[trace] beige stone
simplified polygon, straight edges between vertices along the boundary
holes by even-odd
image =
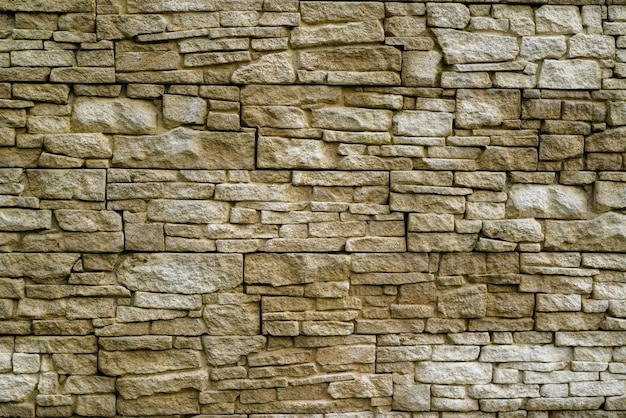
[[[94,99],[78,98],[73,105],[72,121],[73,127],[80,132],[93,132],[135,134],[145,134],[156,133],[157,120],[155,107],[150,102],[130,99]]]

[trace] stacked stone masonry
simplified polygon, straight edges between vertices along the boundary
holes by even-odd
[[[0,417],[385,418],[620,418],[626,414],[626,5],[605,1],[488,3],[259,0],[0,0]]]

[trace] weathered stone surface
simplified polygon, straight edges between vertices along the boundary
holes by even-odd
[[[601,85],[601,74],[599,65],[593,60],[573,59],[564,61],[560,60],[545,60],[543,63],[538,83],[538,87],[552,89],[599,89]]]
[[[626,183],[620,182],[611,182],[599,181],[595,183],[595,193],[594,195],[596,208],[604,211],[626,207]]]
[[[7,277],[29,277],[38,280],[63,279],[69,276],[71,269],[80,256],[79,254],[36,254],[4,253],[0,255],[0,275]]]
[[[335,147],[325,142],[319,140],[303,139],[291,139],[275,137],[261,137],[258,142],[257,155],[257,163],[260,168],[267,168],[330,169],[337,167],[338,157],[337,152]]]
[[[566,40],[565,36],[538,36],[534,37],[523,37],[520,55],[521,57],[530,61],[541,60],[547,58],[559,58],[565,54],[567,50]]]
[[[384,33],[382,25],[377,20],[369,20],[361,22],[354,22],[342,24],[333,24],[311,27],[299,27],[294,29],[291,34],[290,43],[294,48],[299,48],[319,46],[327,46],[347,44],[363,43],[380,42],[384,40]]]
[[[533,219],[516,219],[514,220],[487,220],[483,221],[483,226],[482,233],[487,237],[516,242],[524,241],[533,242],[539,242],[543,240],[544,236],[541,225],[540,223]]]
[[[305,112],[298,108],[287,106],[244,106],[242,110],[242,122],[248,126],[267,127],[293,129],[304,128],[308,126]]]
[[[157,15],[99,15],[97,18],[97,30],[98,38],[110,40],[118,39],[131,38],[139,34],[154,33],[162,32],[165,28],[167,23],[163,16]]]
[[[470,22],[470,10],[465,5],[457,3],[447,4],[429,3],[427,6],[428,25],[436,27],[451,28],[462,29]]]
[[[42,211],[36,210],[5,208],[0,209],[0,231],[25,231],[51,228],[51,211],[45,210]]]
[[[249,133],[198,131],[180,127],[163,134],[155,136],[115,136],[114,141],[113,164],[122,167],[153,168],[204,169],[248,169],[254,167],[254,135]]]
[[[68,231],[86,232],[107,231],[122,231],[122,219],[120,215],[112,211],[97,211],[75,210],[56,210],[55,215],[61,229]]]
[[[334,399],[349,398],[367,398],[388,396],[392,396],[392,378],[388,373],[383,375],[375,375],[358,378],[353,381],[341,382],[334,382],[329,384],[328,392]]]
[[[149,350],[126,351],[100,351],[98,354],[98,366],[100,371],[104,374],[110,376],[118,376],[128,374],[136,374],[155,373],[200,367],[201,355],[199,351],[182,349],[178,350],[148,351]]]
[[[484,384],[491,382],[492,372],[492,365],[488,363],[468,362],[421,362],[416,365],[415,376],[416,381],[425,383],[444,384]]]
[[[396,135],[407,136],[422,136],[426,137],[437,136],[446,136],[452,133],[453,116],[451,113],[437,112],[413,111],[402,111],[395,114],[393,120],[393,130]]]
[[[241,66],[234,72],[231,81],[236,84],[284,84],[296,82],[296,74],[292,64],[292,58],[290,52],[281,52],[283,53],[268,54],[263,56],[256,62],[245,66]]]
[[[175,223],[196,223],[200,224],[205,223],[223,223],[227,222],[229,214],[229,207],[227,203],[204,200],[173,200],[160,199],[149,202],[147,216],[149,220],[155,221]]]
[[[124,72],[139,71],[176,70],[178,66],[179,56],[176,52],[172,51],[156,52],[128,52],[117,54],[116,59],[116,70]]]
[[[179,293],[186,294],[211,293],[224,289],[228,289],[238,286],[242,281],[242,271],[243,257],[239,255],[193,254],[162,254],[158,255],[146,254],[135,254],[122,261],[117,273],[119,282],[134,290],[153,292]]]
[[[399,71],[401,67],[402,56],[399,50],[390,46],[370,47],[343,46],[345,47],[328,48],[317,50],[305,51],[298,53],[299,68],[312,71],[320,70],[325,71]]]
[[[13,402],[22,401],[29,397],[34,391],[37,384],[37,379],[36,375],[5,375],[0,382],[0,402]]]
[[[14,97],[27,100],[49,102],[59,104],[64,104],[68,103],[69,90],[69,86],[64,85],[46,84],[28,84],[14,83],[12,89],[12,93]]]
[[[486,126],[498,126],[506,120],[513,119],[518,119],[520,114],[520,93],[516,90],[501,90],[497,89],[485,90],[470,90],[460,89],[457,94],[457,123],[460,127],[467,128],[474,128]]]
[[[152,104],[146,101],[127,99],[94,99],[78,98],[74,103],[72,115],[72,123],[74,128],[80,132],[93,132],[135,134],[145,134],[156,133],[157,123],[156,110]]]
[[[76,199],[90,201],[103,201],[105,198],[105,192],[106,174],[105,170],[38,170],[28,170],[26,173],[31,193],[35,196],[40,198],[57,199]]]
[[[452,29],[433,29],[438,42],[443,51],[444,57],[447,64],[456,64],[473,63],[506,61],[513,60],[519,52],[519,47],[516,38],[509,36],[494,35],[469,32],[464,32]]]
[[[200,98],[180,95],[168,95],[163,95],[163,117],[169,122],[175,124],[197,124],[202,125],[206,122],[206,118],[208,113],[208,109],[206,101]]]
[[[448,291],[441,294],[438,299],[438,310],[444,317],[451,318],[479,318],[485,316],[486,308],[486,294],[488,289],[483,285],[472,286],[464,287]]]
[[[378,110],[362,109],[342,107],[313,110],[311,126],[316,127],[330,129],[353,131],[388,131],[391,125],[392,112],[387,110]]]
[[[624,221],[624,215],[611,212],[596,217],[590,220],[574,221],[546,221],[546,236],[545,245],[546,249],[565,251],[593,251],[622,252],[626,250],[625,232],[621,226]]]
[[[372,19],[382,19],[385,15],[383,3],[377,2],[338,2],[334,5],[319,1],[312,1],[301,4],[301,12],[303,21],[310,24],[317,24],[332,21],[356,21]]]
[[[236,337],[204,336],[202,339],[203,344],[209,364],[216,366],[220,366],[230,364],[235,364],[242,357],[254,352],[260,351],[265,345],[266,341],[266,337],[260,336]]]
[[[296,284],[310,283],[318,281],[340,281],[348,279],[350,268],[349,256],[324,254],[287,254],[283,255],[265,254],[246,254],[244,275],[247,284],[267,284],[273,286],[282,286]]]
[[[511,217],[527,217],[557,219],[577,219],[586,218],[587,214],[587,196],[581,189],[569,186],[551,185],[546,186],[540,185],[514,185],[509,192],[509,198],[507,201],[507,215]]]
[[[193,388],[200,391],[207,388],[208,380],[208,371],[204,370],[196,370],[194,371],[183,371],[155,376],[145,377],[122,377],[117,380],[116,385],[119,394],[125,399],[136,399],[143,396],[149,396],[158,393],[178,392],[187,388]]]
[[[535,11],[536,23],[536,29],[538,33],[557,33],[568,34],[577,33],[582,31],[582,24],[579,9],[575,6],[562,6],[544,5]]]
[[[55,134],[44,136],[44,145],[47,151],[57,154],[60,154],[78,158],[110,158],[112,155],[112,149],[110,139],[104,135],[100,134]]]

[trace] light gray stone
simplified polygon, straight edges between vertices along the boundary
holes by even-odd
[[[335,2],[331,3],[320,1],[309,1],[300,4],[302,17],[303,21],[310,24],[317,24],[335,21],[357,21],[373,19],[381,19],[385,17],[384,5],[380,2]]]
[[[593,58],[612,59],[615,55],[615,38],[611,36],[578,33],[569,39],[569,57],[572,58],[582,57]]]
[[[181,254],[164,253],[160,254],[134,254],[124,260],[117,270],[118,281],[130,289],[142,291],[189,294],[212,293],[221,290],[233,288],[242,283],[243,259],[242,255],[220,254]]]
[[[571,356],[571,349],[564,347],[557,347],[548,345],[544,346],[529,346],[486,346],[481,349],[480,361],[504,363],[505,362],[548,362],[569,361]]]
[[[72,115],[72,126],[79,132],[92,132],[134,134],[147,134],[156,133],[157,127],[157,112],[153,104],[147,101],[128,99],[111,99],[78,97],[74,103]]]
[[[427,21],[429,26],[447,28],[463,29],[470,22],[470,10],[465,5],[458,3],[453,3],[449,4],[443,3],[427,3]]]
[[[626,207],[626,182],[596,181],[594,188],[594,196],[596,209],[603,211],[622,208]]]
[[[522,38],[522,44],[520,54],[521,57],[530,61],[542,60],[546,58],[561,58],[567,51],[567,46],[565,36],[527,36]]]
[[[113,165],[121,167],[144,168],[208,169],[249,169],[254,167],[254,134],[245,132],[217,132],[199,131],[180,127],[160,135],[154,136],[118,136],[114,137]]]
[[[0,381],[0,402],[15,402],[22,401],[29,397],[34,391],[36,387],[38,379],[36,375],[17,375],[5,374]]]
[[[415,371],[415,380],[419,382],[439,384],[485,384],[490,383],[492,376],[492,365],[488,363],[470,362],[428,362],[427,361],[417,363]]]
[[[442,49],[447,64],[455,64],[508,61],[515,59],[519,52],[519,46],[516,37],[507,36],[458,31],[453,29],[433,29],[438,42]]]
[[[445,318],[480,318],[485,316],[486,310],[486,301],[487,289],[485,285],[470,286],[463,287],[444,292],[438,297],[437,309]]]
[[[257,157],[257,163],[260,168],[271,168],[282,169],[289,168],[308,169],[312,168],[321,169],[332,169],[337,167],[338,158],[336,146],[327,143],[319,140],[290,138],[268,137],[261,137],[258,142]]]
[[[15,278],[20,277],[29,277],[35,280],[45,280],[64,279],[68,277],[73,266],[80,256],[79,254],[55,254],[33,253],[28,254],[18,253],[2,253],[0,256],[0,276]]]
[[[536,32],[541,33],[572,34],[582,32],[583,28],[578,6],[543,5],[535,11],[536,27]]]
[[[0,211],[0,231],[29,231],[41,229],[51,229],[51,211],[47,210],[33,210],[13,208],[2,208]]]
[[[66,210],[56,210],[55,215],[61,229],[68,231],[85,232],[108,231],[122,231],[122,218],[117,212],[111,211]]]
[[[404,110],[395,114],[393,120],[393,130],[396,135],[407,136],[422,136],[426,137],[437,136],[446,136],[451,135],[452,131],[453,116],[451,113],[437,112],[415,111]]]
[[[573,59],[571,60],[545,60],[542,65],[538,83],[538,88],[555,89],[599,89],[601,86],[601,71],[597,62],[592,60]]]
[[[587,195],[583,190],[577,187],[556,185],[532,185],[514,184],[509,192],[509,198],[506,205],[507,216],[521,218],[575,219],[584,219],[587,215]]]
[[[208,113],[208,109],[207,102],[201,98],[190,96],[165,94],[163,97],[163,116],[166,121],[174,125],[181,124],[188,124],[205,125]]]
[[[393,389],[393,400],[392,407],[394,410],[405,411],[430,411],[430,394],[431,390],[429,385],[402,385],[396,384]]]
[[[75,199],[89,201],[105,201],[106,170],[91,169],[75,170],[58,170],[35,169],[26,172],[31,194],[37,197],[47,199]]]

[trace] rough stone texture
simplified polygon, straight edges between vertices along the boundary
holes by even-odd
[[[382,418],[617,418],[625,415],[626,275],[626,6],[604,0],[468,2],[261,0],[0,0],[0,417],[31,417]]]

